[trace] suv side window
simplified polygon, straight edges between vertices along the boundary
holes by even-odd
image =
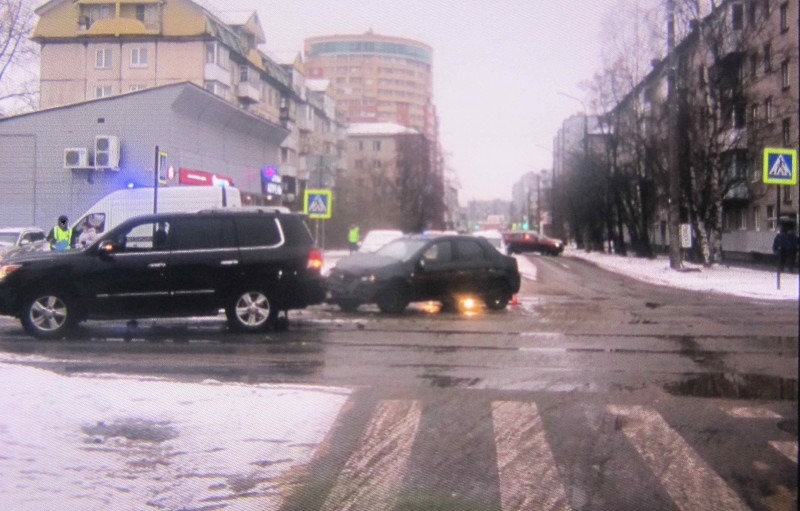
[[[185,218],[174,219],[169,233],[169,245],[172,250],[188,250],[230,248],[236,248],[235,237],[231,220],[227,219],[203,217]]]
[[[128,253],[135,252],[143,252],[155,250],[164,250],[164,246],[155,246],[154,241],[157,237],[155,233],[159,230],[164,231],[168,231],[170,227],[168,222],[161,222],[157,223],[151,222],[145,222],[134,226],[126,233],[121,233],[117,241],[120,245],[120,250]]]
[[[456,242],[458,256],[458,260],[463,261],[482,261],[486,259],[482,248],[479,243],[471,240],[460,240]]]
[[[237,228],[237,232],[240,242],[240,247],[272,247],[280,245],[283,241],[283,236],[275,217],[271,216],[262,216],[255,215],[251,216],[242,216],[236,218]]]

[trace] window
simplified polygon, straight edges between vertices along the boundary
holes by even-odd
[[[485,260],[484,252],[479,243],[471,240],[465,240],[456,242],[456,247],[459,261],[481,261]]]
[[[765,100],[764,106],[765,110],[766,122],[771,124],[774,120],[773,101],[774,100],[770,97]]]
[[[757,232],[761,230],[761,211],[759,207],[755,206],[753,209],[753,222],[754,228]]]
[[[763,68],[765,73],[769,73],[772,69],[771,60],[771,44],[768,43],[764,45],[763,50],[764,57],[763,58]]]
[[[791,121],[788,117],[782,120],[782,139],[784,147],[791,147]]]
[[[240,64],[240,83],[244,83],[248,81],[248,67],[246,64],[242,64],[241,66]]]
[[[281,233],[277,224],[277,220],[273,218],[241,217],[236,220],[237,231],[239,235],[241,247],[273,247],[279,245],[282,241]]]
[[[381,141],[377,140],[379,141],[373,141],[373,151],[377,152],[381,150]]]
[[[429,263],[449,263],[452,259],[452,247],[449,241],[435,243],[424,252],[423,257],[424,260]]]
[[[135,18],[140,21],[143,22],[145,21],[145,14],[146,8],[145,10],[146,5],[136,5],[135,8]]]
[[[758,54],[752,54],[750,57],[750,74],[752,78],[756,78],[757,77],[757,73],[759,58]]]
[[[770,0],[763,0],[763,14],[765,18],[768,17],[771,11],[770,4]]]
[[[750,24],[750,25],[754,25],[756,22],[757,8],[755,0],[751,0],[748,6],[748,20]]]
[[[744,14],[744,7],[742,3],[734,3],[732,6],[732,26],[733,30],[740,30],[743,28]]]
[[[757,125],[760,119],[760,105],[756,103],[751,106],[750,119],[750,124],[753,125]]]
[[[784,3],[780,6],[780,28],[781,32],[785,32],[789,30],[788,11],[788,2]]]
[[[783,89],[788,89],[790,86],[789,60],[788,59],[781,62],[781,81]]]
[[[285,163],[283,164],[289,163],[289,149],[285,147],[281,147],[280,151],[281,153],[281,163]]]
[[[372,167],[378,169],[382,168],[382,161],[377,159],[375,159],[374,158]]]
[[[142,47],[140,48],[131,48],[131,67],[146,67],[148,63],[148,53],[147,48]]]
[[[107,97],[112,95],[112,86],[108,85],[104,86],[99,86],[95,88],[95,98],[100,98]]]
[[[147,85],[141,84],[134,84],[130,86],[129,90],[132,92],[142,90],[148,87],[145,86]]]
[[[364,141],[358,141],[358,149],[359,151],[363,151],[364,149]]]
[[[95,67],[99,69],[108,69],[112,67],[112,50],[109,48],[102,48],[96,50],[96,58]]]
[[[224,69],[230,69],[229,53],[226,48],[217,41],[206,42],[206,63],[215,64]]]
[[[205,217],[207,218],[184,218],[174,220],[168,233],[171,249],[176,250],[187,250],[231,248],[235,247],[235,232],[231,219],[217,219]]]
[[[767,205],[767,230],[775,230],[777,222],[776,223],[775,205]]]
[[[792,203],[792,189],[795,187],[789,186],[784,186],[782,192],[782,203],[785,205],[791,205]]]

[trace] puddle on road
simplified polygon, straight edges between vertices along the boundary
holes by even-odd
[[[709,373],[698,375],[683,381],[670,383],[664,386],[665,391],[675,396],[718,398],[733,399],[768,400],[795,401],[798,395],[797,379],[782,378],[768,375],[729,373]]]
[[[428,380],[431,386],[439,388],[466,388],[471,387],[477,384],[481,381],[481,378],[451,377],[453,376],[430,374],[423,374],[418,377],[422,379]]]

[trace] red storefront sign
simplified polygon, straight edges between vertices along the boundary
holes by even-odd
[[[220,185],[233,186],[233,180],[228,177],[204,171],[183,168],[179,168],[178,177],[179,184],[199,186],[218,186]]]

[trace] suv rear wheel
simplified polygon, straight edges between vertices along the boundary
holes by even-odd
[[[76,322],[76,314],[69,297],[61,291],[46,291],[29,295],[24,302],[21,317],[23,328],[31,335],[38,338],[49,339],[64,337]]]
[[[245,332],[254,332],[263,330],[277,318],[277,312],[268,296],[265,292],[256,290],[249,290],[236,295],[232,302],[226,309],[226,313],[229,324],[232,329]]]

